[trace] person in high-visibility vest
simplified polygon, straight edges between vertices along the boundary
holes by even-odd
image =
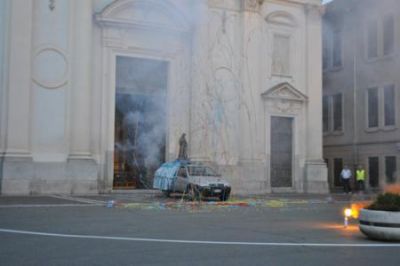
[[[365,170],[361,167],[363,166],[359,165],[356,171],[356,179],[359,191],[364,191],[365,187],[364,183],[365,181]]]

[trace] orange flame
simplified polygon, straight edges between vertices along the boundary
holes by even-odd
[[[351,204],[352,216],[355,220],[356,219],[359,217],[359,213],[361,209],[371,204],[371,201],[359,201],[361,202],[356,202]]]

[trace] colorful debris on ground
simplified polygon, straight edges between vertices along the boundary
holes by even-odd
[[[226,210],[242,208],[282,208],[287,207],[291,205],[297,204],[309,204],[310,202],[306,200],[275,199],[267,200],[252,199],[240,200],[233,200],[227,201],[190,201],[182,200],[163,202],[141,203],[127,203],[115,201],[114,207],[121,208],[125,208],[147,210],[172,210],[183,211],[198,212],[202,211],[204,212],[216,210],[221,209],[226,209]]]

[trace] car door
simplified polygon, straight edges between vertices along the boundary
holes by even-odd
[[[185,166],[181,166],[177,172],[177,175],[174,190],[177,192],[184,192],[187,186],[188,182],[188,175],[187,170]]]

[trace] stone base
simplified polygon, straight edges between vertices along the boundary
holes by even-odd
[[[319,160],[315,161],[307,161],[305,167],[304,190],[305,193],[318,194],[328,194],[329,192],[327,169],[325,162]]]
[[[270,186],[265,174],[266,169],[264,164],[260,163],[240,163],[239,165],[229,166],[218,166],[219,173],[232,185],[232,195],[259,195],[269,193],[271,192]]]
[[[75,159],[64,162],[34,162],[29,158],[4,158],[3,165],[1,183],[1,195],[23,195],[46,194],[98,194],[98,169],[97,165],[93,160],[85,159]]]

